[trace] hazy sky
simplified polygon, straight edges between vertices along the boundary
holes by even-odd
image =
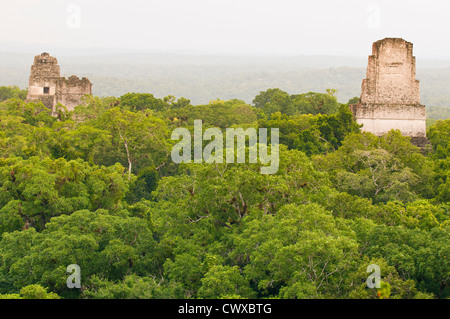
[[[450,59],[450,2],[433,0],[424,1],[406,0],[374,1],[358,0],[309,0],[305,1],[283,0],[137,0],[1,0],[0,23],[0,42],[13,42],[47,44],[68,47],[115,48],[136,51],[167,51],[238,54],[277,54],[288,55],[311,54],[366,56],[370,54],[372,42],[386,37],[401,37],[414,43],[414,54],[423,58],[439,58]]]

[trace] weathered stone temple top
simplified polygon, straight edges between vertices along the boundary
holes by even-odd
[[[420,104],[420,98],[419,81],[415,79],[416,71],[415,57],[413,55],[413,44],[399,38],[387,38],[373,43],[371,56],[369,55],[366,79],[363,80],[360,100],[358,104],[349,105],[358,123],[363,125],[362,130],[367,131],[379,136],[383,135],[392,129],[399,129],[403,135],[412,137],[412,142],[419,146],[424,146],[428,142],[426,138],[426,119],[425,106]]]
[[[77,76],[72,76],[67,79],[60,76],[60,68],[56,59],[45,52],[34,58],[34,63],[31,68],[31,72],[29,82],[27,101],[40,100],[47,107],[52,110],[53,115],[55,112],[55,106],[59,103],[67,107],[69,111],[73,110],[75,106],[82,104],[82,96],[92,94],[92,83],[86,78],[79,79]]]

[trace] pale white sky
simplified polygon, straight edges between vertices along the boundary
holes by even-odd
[[[47,44],[68,47],[115,48],[136,51],[169,51],[225,54],[292,55],[307,54],[369,56],[372,42],[386,37],[400,37],[414,43],[414,55],[423,58],[433,58],[450,59],[450,2],[434,0],[423,1],[409,0],[340,0],[275,0],[92,0],[1,0],[0,23],[0,43],[11,42]]]

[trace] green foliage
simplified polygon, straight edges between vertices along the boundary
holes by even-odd
[[[253,294],[248,282],[240,272],[239,267],[235,266],[232,267],[228,266],[216,265],[211,267],[201,280],[202,285],[201,286],[198,293],[199,298],[228,298],[231,296],[235,298],[251,298]]]
[[[19,99],[15,98],[6,101],[0,104],[0,116],[9,116],[14,117],[20,119],[22,123],[28,124],[34,127],[42,126],[45,125],[49,126],[55,122],[57,119],[51,116],[51,110],[46,107],[40,102],[32,102],[26,103]]]
[[[117,282],[101,279],[95,275],[91,278],[89,286],[84,292],[83,295],[88,298],[101,299],[170,299],[183,298],[182,290],[180,286],[175,284],[165,282],[163,279],[157,279],[153,277],[143,277],[132,274],[124,277],[124,279]]]
[[[176,99],[174,96],[170,95],[163,98],[165,99],[162,100],[168,104],[170,109],[177,109],[186,107],[191,106],[191,102],[190,100],[183,97]]]
[[[222,129],[229,128],[234,125],[251,124],[257,120],[256,113],[251,106],[240,100],[233,100],[225,101],[217,100],[215,101],[211,101],[208,105],[186,106],[182,108],[174,108],[166,113],[167,118],[172,122],[173,126],[177,127],[182,126],[193,127],[195,120],[202,119],[203,125],[207,127],[209,126],[218,127]]]
[[[361,132],[347,105],[337,103],[335,91],[291,95],[279,89],[269,89],[256,96],[251,106],[240,100],[215,100],[206,105],[191,105],[189,100],[168,95],[163,100],[146,93],[127,93],[120,97],[86,97],[84,104],[69,112],[60,106],[55,117],[40,103],[25,103],[20,96],[9,96],[0,106],[0,298],[121,298],[368,298],[372,299],[449,298],[450,207],[449,121],[441,120],[430,126],[427,133],[433,147],[424,153],[398,131],[391,131],[381,137]],[[203,128],[278,128],[280,133],[279,166],[275,174],[261,174],[262,163],[174,163],[169,159],[172,146],[171,131],[178,127],[192,128],[194,120],[203,119]],[[66,284],[69,264],[78,264],[81,270],[81,289],[69,289]],[[381,270],[381,289],[367,288],[367,266],[377,264]],[[9,88],[0,91],[17,94],[17,89]],[[245,147],[246,156],[254,149]]]
[[[325,93],[321,93],[309,92],[305,94],[300,94],[292,95],[291,98],[294,109],[298,112],[306,114],[330,114],[334,113],[338,111],[339,105],[335,96],[336,91],[328,89]]]
[[[116,210],[120,207],[120,202],[128,188],[128,182],[124,174],[124,168],[119,164],[108,167],[91,166],[81,160],[68,161],[62,158],[55,160],[47,158],[41,159],[34,157],[26,161],[19,158],[0,159],[0,218],[3,222],[0,228],[3,231],[9,231],[20,230],[22,226],[26,228],[31,227],[41,230],[52,217],[64,214],[70,214],[77,210],[86,209],[95,210],[101,208]]]
[[[355,122],[349,109],[346,105],[341,105],[337,113],[333,114],[320,114],[315,116],[307,115],[300,115],[288,116],[279,112],[272,114],[269,120],[259,120],[259,127],[275,128],[279,128],[280,132],[280,143],[286,145],[291,149],[297,149],[303,151],[308,155],[325,153],[330,152],[339,148],[346,136],[350,133],[354,133],[359,132],[359,125]]]
[[[313,292],[313,296],[340,296],[343,288],[339,285],[352,269],[357,253],[357,244],[351,231],[321,207],[315,204],[301,206],[287,205],[280,209],[276,215],[261,215],[246,219],[247,225],[240,236],[235,237],[237,248],[232,254],[242,260],[244,272],[256,287],[261,296],[276,296],[279,292],[283,295],[287,293],[286,287],[293,285],[306,284],[307,291]]]
[[[60,299],[60,297],[56,294],[52,292],[47,292],[48,289],[43,287],[39,285],[29,285],[20,289],[20,293],[18,294],[0,294],[0,299]]]
[[[378,226],[369,233],[368,238],[367,255],[374,257],[383,258],[391,265],[395,265],[400,277],[406,280],[413,280],[417,283],[417,287],[422,290],[430,292],[441,298],[447,297],[449,292],[448,283],[448,276],[450,267],[448,257],[450,250],[449,227],[437,228],[427,231],[418,229],[410,230],[400,226],[392,226],[388,227]]]
[[[336,112],[340,106],[335,96],[336,91],[329,89],[324,93],[309,92],[305,94],[297,94],[291,95],[277,88],[260,92],[253,101],[254,106],[262,110],[265,117],[270,118],[271,114],[279,112],[286,115],[305,114],[311,114],[315,115],[320,114],[331,114]]]
[[[141,111],[149,109],[156,111],[163,111],[168,108],[168,104],[163,100],[155,98],[152,94],[146,93],[126,93],[119,98],[121,107],[134,111]]]
[[[17,231],[4,234],[0,245],[1,271],[5,276],[0,277],[0,287],[10,286],[19,287],[35,283],[51,288],[62,296],[71,296],[75,293],[66,287],[67,272],[66,267],[71,264],[79,264],[84,280],[87,284],[93,275],[101,276],[107,280],[120,280],[131,273],[142,274],[155,271],[158,252],[152,233],[150,224],[141,218],[114,215],[105,210],[98,210],[94,212],[86,210],[81,210],[68,215],[63,215],[53,218],[42,232],[36,232],[33,228],[23,231]]]
[[[445,159],[449,157],[450,147],[450,119],[445,120],[440,120],[436,122],[436,124],[429,128],[427,132],[427,136],[431,143],[433,147],[435,157],[441,159]]]
[[[156,189],[158,182],[159,178],[159,174],[153,166],[149,166],[141,170],[139,174],[130,187],[130,191],[127,195],[127,201],[130,203],[136,203],[144,199],[151,199],[152,192]]]
[[[106,111],[96,119],[92,121],[92,125],[99,130],[106,131],[111,135],[109,143],[99,144],[101,157],[96,161],[104,165],[112,165],[118,161],[128,168],[129,176],[143,168],[152,165],[156,166],[161,164],[167,157],[170,152],[169,148],[170,142],[168,141],[169,133],[166,123],[159,118],[152,116],[152,112],[132,112],[115,107]]]
[[[341,147],[336,151],[325,156],[320,156],[313,158],[318,166],[325,170],[330,171],[333,183],[338,190],[362,197],[370,198],[377,202],[385,202],[392,200],[412,201],[418,198],[418,194],[428,197],[433,195],[434,190],[432,184],[433,175],[428,166],[434,164],[421,154],[418,148],[410,144],[408,137],[403,137],[399,131],[392,130],[384,136],[379,138],[369,133],[352,133],[346,136]]]
[[[350,293],[349,297],[357,299],[431,299],[435,297],[432,293],[424,293],[417,289],[415,281],[408,279],[403,279],[398,273],[395,267],[390,265],[382,258],[374,258],[370,259],[366,257],[364,263],[357,271],[347,278],[347,283],[356,287]],[[379,265],[381,272],[380,288],[371,289],[367,288],[366,279],[368,275],[367,271],[367,265],[374,265],[372,264]]]
[[[15,86],[1,86],[0,89],[0,102],[10,99],[18,99],[25,100],[27,96],[28,92],[27,90],[21,90],[19,87]]]

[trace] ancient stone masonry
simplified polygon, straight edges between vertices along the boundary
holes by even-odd
[[[412,137],[411,142],[421,147],[429,143],[426,137],[426,117],[425,106],[420,104],[419,81],[415,79],[415,60],[412,43],[399,38],[387,38],[373,43],[372,54],[368,60],[367,74],[362,83],[361,97],[358,104],[349,105],[358,123],[363,125],[362,130],[370,132],[378,136],[382,135],[393,129],[399,129],[403,135]]]
[[[39,100],[55,114],[55,108],[58,103],[65,105],[68,111],[73,110],[75,106],[82,104],[83,95],[92,95],[92,83],[86,78],[79,79],[77,76],[72,76],[67,79],[60,76],[60,68],[55,57],[50,56],[46,51],[34,58],[34,63],[31,68],[31,72],[29,82],[27,101]]]

